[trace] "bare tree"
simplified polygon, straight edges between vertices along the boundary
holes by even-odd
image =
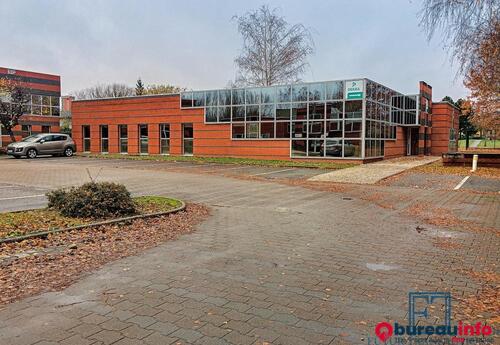
[[[461,73],[465,75],[479,63],[480,59],[478,55],[480,45],[483,40],[494,34],[495,26],[500,20],[500,1],[496,0],[424,0],[422,9],[420,13],[420,24],[426,32],[430,41],[437,31],[442,30],[443,41],[450,51],[452,56],[459,64],[459,69]]]
[[[30,94],[27,89],[23,88],[17,81],[12,80],[0,79],[0,124],[4,127],[12,142],[16,141],[13,131],[13,128],[19,124],[19,120],[23,114],[27,112],[26,106],[30,103]]]
[[[135,89],[123,84],[114,83],[112,84],[101,84],[74,92],[75,98],[79,100],[86,99],[90,99],[113,98],[131,96],[135,95]]]
[[[291,25],[279,14],[277,9],[270,10],[268,6],[262,6],[258,10],[249,12],[242,16],[235,16],[238,26],[238,30],[243,39],[243,48],[240,56],[236,57],[235,62],[239,69],[236,81],[237,85],[252,85],[263,86],[298,81],[308,66],[307,57],[314,52],[314,44],[310,31],[302,24]]]

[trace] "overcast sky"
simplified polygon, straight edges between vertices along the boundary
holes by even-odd
[[[263,4],[278,8],[290,23],[301,23],[311,28],[317,52],[309,59],[310,68],[302,78],[306,81],[314,81],[364,77],[372,79],[403,93],[417,93],[419,80],[424,80],[433,86],[434,99],[439,100],[447,94],[455,99],[468,94],[450,63],[448,53],[441,48],[439,37],[428,43],[418,23],[419,0],[306,0],[291,0],[259,2],[231,0],[170,0],[46,1],[0,0],[0,19],[2,35],[0,54],[0,66],[58,74],[62,77],[63,94],[100,83],[118,82],[134,85],[139,75],[145,83],[168,83],[193,89],[222,88],[235,76],[234,59],[242,45],[233,16],[242,14]]]

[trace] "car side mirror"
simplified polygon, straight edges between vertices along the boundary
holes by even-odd
[[[42,139],[38,142],[41,144],[42,144],[46,141],[43,139]]]

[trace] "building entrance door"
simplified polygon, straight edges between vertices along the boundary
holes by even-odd
[[[418,153],[418,128],[405,127],[406,133],[406,155],[410,156],[411,155],[417,155]]]
[[[193,129],[193,124],[191,123],[186,123],[182,124],[182,141],[183,155],[193,155],[193,140],[194,136]]]

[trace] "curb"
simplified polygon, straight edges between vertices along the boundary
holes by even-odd
[[[49,235],[58,233],[87,228],[97,227],[101,226],[125,222],[138,219],[142,219],[149,218],[166,215],[179,212],[185,209],[186,205],[184,201],[180,200],[181,204],[180,206],[174,209],[166,211],[147,214],[142,215],[138,215],[114,219],[98,222],[86,224],[65,228],[63,228],[46,231],[35,232],[28,234],[20,236],[6,238],[0,239],[0,244],[18,242],[28,239],[41,237],[45,237]]]

